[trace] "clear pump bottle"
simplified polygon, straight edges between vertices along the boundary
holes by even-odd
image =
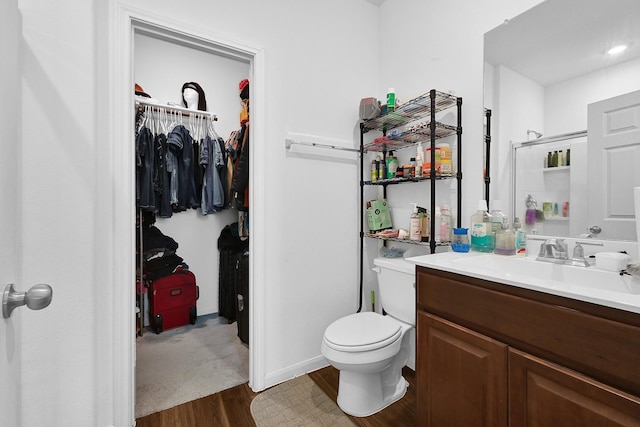
[[[479,200],[478,205],[478,211],[471,216],[471,250],[481,252],[493,252],[493,246],[492,219],[490,215],[487,211],[487,207],[486,200]]]

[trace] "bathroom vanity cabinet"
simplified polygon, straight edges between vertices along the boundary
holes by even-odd
[[[417,315],[416,348],[417,412],[418,426],[483,426],[490,427],[511,426],[640,426],[640,314],[429,268],[417,265]]]

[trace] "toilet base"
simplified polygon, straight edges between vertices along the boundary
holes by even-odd
[[[404,397],[409,384],[401,375],[395,386],[392,393],[387,392],[385,397],[384,388],[382,382],[382,377],[378,374],[364,374],[345,371],[340,371],[339,384],[337,402],[342,411],[349,415],[357,417],[365,417],[376,413]]]

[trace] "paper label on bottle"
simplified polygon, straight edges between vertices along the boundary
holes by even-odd
[[[471,229],[471,236],[474,237],[485,237],[487,234],[487,223],[473,223]]]

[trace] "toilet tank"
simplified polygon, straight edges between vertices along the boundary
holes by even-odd
[[[408,324],[415,325],[416,302],[415,281],[415,265],[407,262],[402,258],[384,258],[380,257],[374,259],[375,271],[377,272],[379,291],[377,298],[377,302],[381,305],[384,311],[389,315]]]

